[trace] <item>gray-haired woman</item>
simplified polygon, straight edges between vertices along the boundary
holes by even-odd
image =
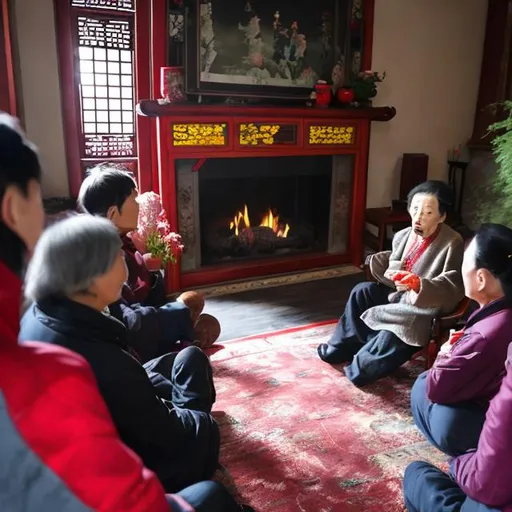
[[[126,342],[126,330],[123,324],[105,313],[106,306],[119,298],[127,273],[119,235],[115,227],[107,220],[85,215],[68,218],[55,224],[46,230],[39,242],[28,270],[25,289],[27,297],[34,302],[22,319],[21,340],[35,339],[61,345],[82,355],[90,364],[95,374],[101,392],[123,441],[139,455],[148,467],[155,471],[168,492],[178,491],[187,486],[211,477],[217,467],[220,441],[218,427],[210,414],[215,397],[210,363],[207,357],[199,348],[191,346],[178,353],[167,354],[142,366],[130,351]]]

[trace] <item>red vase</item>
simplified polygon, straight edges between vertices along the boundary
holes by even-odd
[[[327,84],[315,84],[316,100],[316,106],[319,107],[324,107],[322,108],[328,107],[331,101],[332,97],[331,86]]]
[[[161,258],[155,257],[150,253],[146,253],[142,255],[146,266],[149,271],[157,271],[162,269],[162,262]]]
[[[352,89],[344,88],[339,88],[337,91],[336,95],[339,102],[343,104],[348,104],[354,101],[355,95],[353,90]]]

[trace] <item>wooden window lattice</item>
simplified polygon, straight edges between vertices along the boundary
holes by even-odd
[[[135,155],[134,130],[134,85],[133,62],[133,26],[130,20],[102,19],[80,16],[77,20],[79,52],[80,84],[82,115],[82,125],[84,137],[84,156],[88,158],[131,157]]]
[[[135,11],[135,0],[71,0],[71,6],[74,7],[84,8],[99,9],[104,9],[118,11]]]

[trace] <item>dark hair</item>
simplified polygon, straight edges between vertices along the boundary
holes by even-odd
[[[505,226],[498,224],[492,224],[483,224],[477,231],[474,238],[476,245],[476,267],[487,270],[500,281],[505,295],[508,300],[512,301],[512,230]]]
[[[29,184],[32,180],[41,181],[41,168],[36,147],[31,142],[27,140],[18,123],[17,119],[5,113],[0,111],[0,205],[9,186],[16,186],[26,197]],[[22,239],[15,233],[8,228],[0,217],[0,260],[16,273],[21,274],[25,260],[26,246]]]
[[[449,213],[453,206],[453,193],[449,185],[443,181],[435,180],[428,180],[414,187],[409,193],[407,198],[408,204],[408,210],[410,207],[414,196],[420,194],[433,195],[438,201],[440,215],[443,215]]]
[[[98,165],[89,170],[86,177],[81,186],[78,199],[78,206],[83,212],[106,217],[109,209],[113,206],[117,207],[121,211],[126,200],[137,186],[132,173],[124,167],[116,164],[106,162]]]

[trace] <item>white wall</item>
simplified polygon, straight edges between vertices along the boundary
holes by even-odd
[[[403,152],[429,154],[429,178],[446,179],[446,161],[448,148],[466,142],[471,135],[479,83],[487,7],[487,0],[375,0],[375,19],[372,69],[389,73],[386,80],[379,85],[379,92],[373,104],[396,106],[397,116],[389,123],[373,123],[371,133],[367,203],[369,207],[390,205],[391,199],[398,196],[400,171],[399,160]]]
[[[375,105],[394,105],[397,109],[397,116],[391,122],[372,124],[369,169],[368,206],[388,205],[398,191],[399,173],[398,162],[403,152],[423,152],[430,155],[430,177],[444,179],[447,147],[466,142],[471,133],[479,80],[486,14],[487,0],[375,0],[376,5],[374,33],[373,69],[389,73],[386,81],[379,85],[379,93],[375,101]],[[45,195],[65,195],[68,191],[57,62],[53,0],[15,0],[15,9],[21,72],[21,94],[27,131],[30,137],[39,145],[46,172],[43,184]]]
[[[15,0],[14,5],[15,26],[19,59],[18,67],[19,73],[17,86],[22,106],[21,113],[28,136],[38,145],[44,169],[43,190],[45,197],[67,195],[69,191],[66,163],[59,78],[58,70],[53,0]]]

